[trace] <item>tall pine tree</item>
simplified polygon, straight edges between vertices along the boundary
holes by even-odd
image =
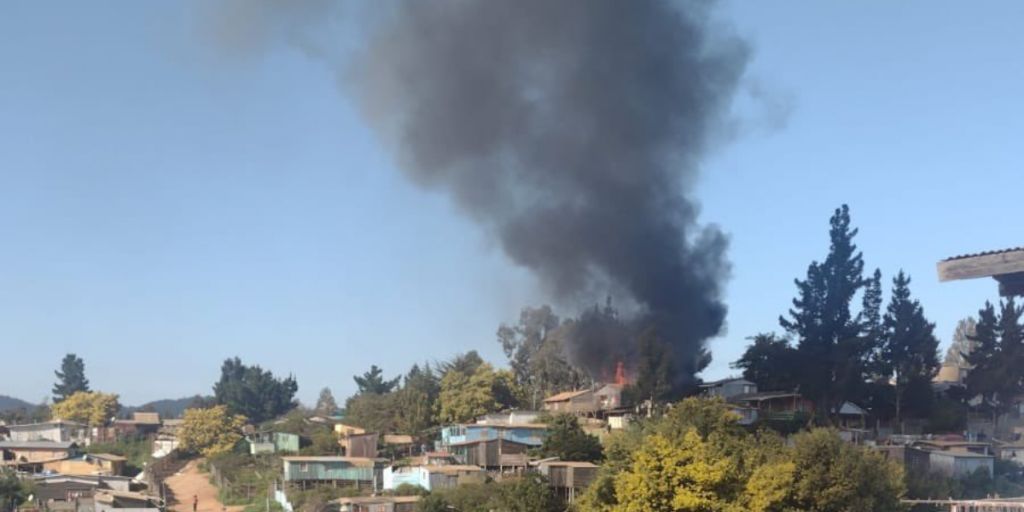
[[[891,375],[895,383],[895,414],[897,422],[901,421],[903,412],[902,407],[909,389],[924,389],[928,391],[913,401],[918,407],[920,412],[925,412],[931,395],[930,383],[939,366],[938,351],[938,340],[934,334],[934,325],[925,318],[923,308],[919,301],[911,298],[910,286],[911,278],[901,271],[894,279],[891,297],[883,321],[884,333],[882,355],[887,367],[886,375]]]
[[[800,362],[802,392],[814,401],[817,414],[820,420],[828,422],[831,411],[835,411],[844,401],[855,397],[864,385],[869,349],[862,336],[862,327],[858,316],[851,314],[851,303],[859,290],[865,286],[863,258],[853,241],[858,231],[851,227],[848,205],[844,205],[835,211],[830,221],[830,251],[823,263],[814,262],[810,265],[805,280],[795,280],[798,291],[788,318],[780,316],[780,325],[796,338],[798,358]]]
[[[1000,304],[999,312],[990,302],[980,311],[975,336],[969,339],[975,343],[974,350],[966,356],[966,363],[974,368],[967,375],[967,387],[972,396],[980,395],[997,405],[998,410],[1007,411],[1013,399],[1024,392],[1024,326],[1021,322],[1024,315],[1024,306],[1017,306],[1015,299],[1011,297]]]
[[[54,372],[58,380],[55,384],[53,390],[53,403],[59,403],[77,392],[90,392],[89,383],[85,376],[85,368],[83,359],[75,355],[68,353],[62,361],[61,369]]]

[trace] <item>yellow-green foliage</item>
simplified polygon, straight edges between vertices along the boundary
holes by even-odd
[[[121,406],[118,401],[118,395],[99,392],[80,392],[73,394],[61,402],[54,404],[51,408],[51,413],[54,419],[59,419],[84,423],[90,426],[103,426],[115,416],[120,410]]]
[[[440,393],[438,401],[438,413],[441,423],[453,423],[469,421],[478,416],[515,405],[521,393],[515,384],[513,374],[507,370],[494,370],[490,364],[483,363],[469,375],[460,371],[448,371],[440,382]]]
[[[834,430],[821,429],[796,435],[791,447],[777,434],[766,432],[751,434],[737,427],[724,402],[688,398],[663,418],[612,436],[605,452],[607,459],[595,483],[577,502],[578,510],[600,512],[797,512],[894,512],[900,509],[899,501],[904,492],[901,468],[880,455],[843,442]]]
[[[177,433],[183,450],[202,454],[207,457],[230,452],[236,443],[242,439],[240,431],[246,422],[245,416],[228,414],[226,406],[220,405],[207,409],[189,409],[185,411],[183,423]]]

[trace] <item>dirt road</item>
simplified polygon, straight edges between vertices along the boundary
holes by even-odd
[[[173,512],[192,512],[193,497],[198,496],[198,512],[241,512],[243,507],[228,507],[224,509],[217,497],[218,491],[216,487],[209,482],[209,474],[200,471],[198,465],[199,461],[195,460],[189,462],[182,470],[166,479],[165,484],[169,493],[173,498],[169,509]]]

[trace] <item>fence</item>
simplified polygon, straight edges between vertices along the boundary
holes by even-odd
[[[181,470],[186,465],[187,461],[176,449],[164,457],[156,460],[146,466],[144,473],[144,480],[151,492],[157,492],[164,503],[169,503],[173,500],[173,496],[169,496],[167,491],[164,485],[164,481],[170,476]]]
[[[267,482],[242,482],[234,481],[230,478],[213,462],[208,462],[208,468],[211,481],[219,490],[220,499],[225,505],[246,504],[264,500],[268,498],[273,499],[272,490]],[[257,469],[255,471],[256,477],[276,475],[276,467],[272,464]]]

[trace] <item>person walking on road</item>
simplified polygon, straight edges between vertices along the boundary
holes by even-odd
[[[192,506],[192,510],[193,512],[197,512],[198,506],[198,495],[194,495],[193,500]]]

